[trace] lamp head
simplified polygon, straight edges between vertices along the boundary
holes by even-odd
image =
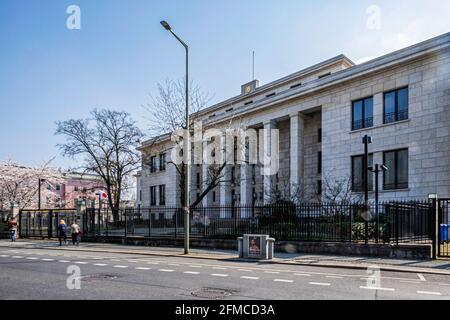
[[[165,21],[161,21],[160,23],[167,31],[171,31],[171,26]]]
[[[388,169],[385,165],[381,165],[380,167],[382,171],[388,171]]]

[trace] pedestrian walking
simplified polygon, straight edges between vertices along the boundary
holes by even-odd
[[[64,243],[67,244],[67,226],[64,220],[60,220],[60,222],[58,226],[58,235],[60,246],[62,246],[62,242],[64,239]]]
[[[79,246],[81,235],[81,229],[79,225],[78,225],[75,220],[74,222],[71,226],[71,231],[72,241],[73,245]]]
[[[15,242],[16,241],[18,229],[18,225],[17,221],[15,217],[11,217],[8,222],[8,226],[10,238],[11,242]]]

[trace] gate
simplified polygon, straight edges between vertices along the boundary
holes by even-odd
[[[449,236],[450,228],[450,213],[449,211],[450,199],[438,199],[438,224],[437,222],[438,231],[437,252],[439,257],[443,257],[450,258],[450,234]]]
[[[50,239],[58,236],[58,226],[60,220],[64,220],[69,227],[73,222],[78,221],[79,224],[81,221],[76,209],[64,209],[34,210],[26,209],[20,211],[18,219],[19,227],[19,236],[23,238],[30,238],[34,237],[41,238],[46,238]]]

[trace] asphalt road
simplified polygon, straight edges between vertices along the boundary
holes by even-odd
[[[104,299],[167,299],[176,300],[199,299],[293,299],[297,300],[358,299],[368,300],[381,299],[450,299],[450,277],[445,275],[435,275],[399,272],[381,272],[380,282],[374,286],[368,279],[369,274],[364,270],[256,263],[199,259],[88,252],[60,251],[42,249],[0,248],[0,299],[38,299],[75,299],[79,300]],[[68,281],[70,286],[79,283],[81,289],[68,289]],[[79,268],[80,276],[71,274]]]

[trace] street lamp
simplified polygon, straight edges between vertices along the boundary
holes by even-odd
[[[375,164],[374,167],[370,167],[367,169],[375,174],[375,212],[377,221],[376,234],[376,240],[378,243],[379,235],[379,206],[378,202],[379,196],[378,177],[380,172],[385,172],[389,169],[384,165]]]
[[[185,165],[184,190],[185,190],[184,197],[184,209],[185,213],[184,226],[184,253],[189,255],[189,210],[190,212],[189,203],[189,196],[190,192],[189,187],[190,186],[189,179],[190,176],[189,171],[189,158],[190,154],[189,150],[190,146],[189,137],[190,139],[189,116],[189,89],[188,62],[189,52],[188,45],[175,34],[172,30],[171,26],[165,21],[160,21],[161,25],[168,31],[182,44],[185,49],[186,56],[185,97],[185,111],[186,133],[184,139],[184,156],[185,160],[184,167]]]
[[[368,197],[369,190],[368,183],[368,144],[372,143],[372,139],[369,135],[365,135],[362,140],[362,142],[364,145],[364,149],[363,166],[364,170],[363,170],[364,192],[364,209],[366,214],[365,217],[365,244],[368,244],[368,232],[369,234],[368,225],[369,212]]]

